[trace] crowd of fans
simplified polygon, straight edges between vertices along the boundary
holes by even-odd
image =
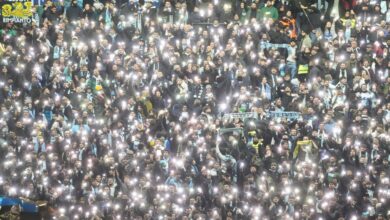
[[[33,23],[25,26],[9,23],[1,25],[0,38],[0,194],[47,202],[47,211],[42,214],[44,219],[350,219],[390,219],[390,131],[390,76],[390,6],[387,1],[369,0],[253,0],[151,0],[93,0],[47,1],[35,2]],[[300,117],[278,116],[269,112],[289,112]],[[241,117],[229,117],[229,113],[241,113]],[[249,112],[256,117],[244,117]]]

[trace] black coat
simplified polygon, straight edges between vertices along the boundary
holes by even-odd
[[[69,21],[73,21],[79,19],[81,16],[82,18],[82,10],[77,6],[73,6],[69,7],[66,11],[66,16]]]

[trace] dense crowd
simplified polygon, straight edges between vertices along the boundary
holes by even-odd
[[[387,1],[369,0],[253,0],[111,0],[35,1],[33,23],[26,25],[7,23],[0,26],[0,44],[0,194],[47,202],[47,211],[41,213],[44,219],[350,219],[390,219],[390,131],[390,76],[390,5]],[[17,220],[21,210],[15,207],[0,218]]]

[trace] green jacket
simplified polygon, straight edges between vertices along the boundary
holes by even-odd
[[[97,80],[96,77],[93,76],[91,77],[87,80],[87,85],[93,92],[97,92],[96,91]]]
[[[8,36],[12,37],[16,36],[17,32],[15,29],[11,28],[12,29],[0,29],[0,36],[3,37],[6,35],[10,35]]]
[[[277,9],[275,7],[271,6],[272,7],[264,7],[260,9],[260,19],[268,18],[272,18],[273,20],[277,20],[279,16],[278,13]]]
[[[249,16],[248,17],[249,13],[248,10],[244,9],[244,11],[243,9],[240,15],[239,14],[240,20],[240,22],[243,23],[247,20],[248,20]]]

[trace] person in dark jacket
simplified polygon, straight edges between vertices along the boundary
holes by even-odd
[[[70,7],[66,9],[66,17],[70,22],[75,21],[80,18],[82,17],[83,12],[79,6],[77,4],[77,0],[73,0]]]

